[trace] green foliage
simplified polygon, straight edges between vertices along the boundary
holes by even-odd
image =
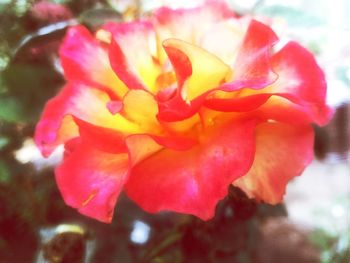
[[[7,164],[3,161],[0,160],[0,184],[6,184],[10,183],[10,171],[8,169]]]
[[[19,64],[10,64],[2,73],[2,79],[7,88],[7,93],[0,96],[0,103],[3,105],[0,110],[0,118],[6,121],[15,122],[21,121],[36,122],[45,102],[52,96],[57,88],[63,84],[60,76],[56,72],[44,65],[35,65],[24,63]]]
[[[107,21],[111,21],[118,22],[122,21],[122,15],[118,13],[114,10],[110,8],[98,8],[87,10],[80,15],[79,17],[79,21],[84,24],[91,28],[95,29],[101,26],[107,22]]]
[[[310,237],[311,241],[320,249],[321,253],[321,263],[348,263],[350,258],[350,229],[346,231],[339,236],[335,236],[328,233],[324,230],[319,229],[313,232]]]
[[[26,119],[24,115],[25,115],[24,110],[21,104],[17,98],[15,97],[0,97],[0,105],[1,103],[0,112],[0,120],[8,122],[12,122],[14,123],[23,121]]]

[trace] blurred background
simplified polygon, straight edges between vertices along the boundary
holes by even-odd
[[[59,158],[59,153],[44,161],[32,141],[34,128],[46,101],[57,93],[64,82],[57,54],[57,49],[67,27],[81,22],[93,30],[108,20],[121,21],[130,20],[165,4],[175,7],[195,5],[195,1],[127,0],[54,0],[50,1],[18,0],[0,0],[0,263],[33,262],[155,262],[240,262],[244,263],[305,262],[350,263],[350,121],[350,1],[345,0],[253,0],[227,1],[238,14],[249,14],[262,18],[270,18],[273,27],[283,41],[295,39],[311,50],[326,73],[328,84],[328,102],[337,109],[331,124],[322,128],[316,127],[315,160],[302,175],[289,184],[284,204],[273,206],[258,204],[250,200],[238,189],[231,188],[228,197],[218,205],[215,218],[205,223],[191,216],[168,213],[153,215],[145,213],[123,195],[118,203],[116,217],[111,225],[106,225],[82,216],[64,204],[54,181],[53,169]]]

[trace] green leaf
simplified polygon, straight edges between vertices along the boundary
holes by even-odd
[[[6,137],[1,137],[0,135],[0,150],[1,150],[9,144],[10,140],[10,139]]]
[[[26,119],[24,112],[23,114],[23,109],[20,103],[16,98],[12,97],[0,97],[0,121],[12,122],[16,122],[23,121]]]
[[[13,122],[14,121],[22,121],[35,122],[38,118],[42,110],[44,105],[50,97],[51,98],[58,91],[56,90],[64,84],[61,76],[48,66],[28,64],[22,63],[24,64],[17,64],[9,65],[6,70],[2,72],[2,78],[8,90],[5,96],[0,97],[0,119]]]
[[[5,162],[4,162],[0,160],[0,184],[8,184],[10,181],[10,172]]]
[[[97,9],[91,9],[84,12],[80,15],[79,20],[82,23],[86,25],[91,28],[97,28],[101,26],[107,22],[107,21],[120,22],[122,21],[122,15],[116,11],[110,8],[99,8]]]

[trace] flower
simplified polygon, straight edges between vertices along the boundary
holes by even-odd
[[[325,103],[326,85],[324,75],[310,52],[295,42],[289,42],[278,51],[274,48],[279,39],[269,26],[250,18],[239,18],[221,1],[206,1],[202,6],[189,9],[179,9],[161,8],[142,20],[124,23],[107,23],[93,35],[84,26],[76,26],[69,29],[60,49],[60,56],[67,83],[56,97],[48,102],[36,128],[35,141],[44,156],[49,156],[58,145],[65,144],[64,160],[55,171],[57,184],[66,203],[88,216],[104,222],[110,222],[120,192],[124,189],[129,197],[150,213],[166,210],[195,215],[204,220],[212,218],[218,201],[226,196],[228,185],[234,184],[246,192],[250,197],[272,204],[281,202],[288,181],[301,173],[313,158],[313,131],[311,124],[325,125],[330,118],[332,111]]]

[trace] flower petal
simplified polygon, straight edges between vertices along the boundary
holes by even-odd
[[[92,88],[79,83],[70,83],[65,86],[58,95],[49,101],[46,105],[40,120],[36,127],[35,138],[35,142],[41,150],[44,156],[49,156],[58,145],[78,135],[78,129],[72,118],[66,115],[71,115],[87,122],[107,128],[117,128],[124,132],[138,131],[138,127],[118,114],[113,116],[108,109],[106,105],[110,99],[108,95],[101,90]]]
[[[266,102],[272,95],[270,94],[266,94],[262,93],[264,94],[257,94],[249,96],[239,96],[232,98],[228,99],[214,98],[210,98],[205,101],[204,105],[209,108],[215,110],[225,112],[246,112],[254,110],[258,108]]]
[[[145,210],[151,212],[156,212],[162,210],[168,210],[195,215],[205,220],[211,218],[214,214],[216,203],[227,194],[227,187],[232,181],[245,174],[249,169],[252,163],[254,156],[254,133],[255,121],[243,120],[237,120],[225,124],[218,129],[214,129],[203,136],[201,144],[186,151],[176,151],[168,149],[164,149],[156,153],[145,159],[133,168],[126,186],[127,194]]]
[[[256,80],[259,82],[263,81],[268,81],[272,74],[270,65],[271,53],[272,46],[278,41],[278,38],[271,28],[264,24],[255,20],[252,20],[249,25],[241,47],[238,54],[234,67],[235,73],[234,80]]]
[[[236,58],[247,28],[247,19],[235,19],[229,19],[213,23],[203,34],[200,40],[199,46],[218,57],[228,65],[234,65]]]
[[[247,32],[238,53],[234,68],[233,81],[222,83],[232,78],[232,73],[229,66],[213,55],[185,42],[168,40],[164,45],[170,59],[175,68],[179,79],[183,82],[188,78],[189,80],[182,92],[182,97],[187,96],[189,100],[201,95],[203,96],[191,104],[196,104],[197,109],[192,105],[184,105],[178,95],[160,105],[160,118],[171,121],[176,120],[181,117],[187,117],[195,112],[206,98],[205,105],[215,110],[232,111],[244,111],[243,108],[250,110],[254,110],[266,102],[270,95],[255,96],[251,98],[241,98],[240,93],[230,93],[233,91],[241,92],[241,89],[247,87],[257,89],[261,89],[274,82],[277,76],[273,73],[271,65],[271,49],[278,39],[274,32],[267,26],[257,21],[252,20],[249,25]],[[216,91],[226,91],[228,96],[224,98],[215,98]],[[171,108],[179,108],[179,104],[182,110],[181,115]],[[206,94],[212,93],[207,99]],[[201,78],[202,82],[196,80]],[[184,64],[183,61],[190,61]]]
[[[209,53],[202,49],[189,43],[176,39],[169,39],[163,42],[164,47],[176,73],[179,87],[173,96],[165,100],[159,100],[159,111],[158,118],[165,121],[178,121],[190,117],[197,112],[207,94],[213,89],[230,77],[232,72],[229,66],[224,63],[214,55]]]
[[[83,214],[103,222],[110,223],[112,219],[115,204],[127,177],[129,168],[128,154],[112,154],[100,151],[91,147],[87,144],[77,144],[72,153],[68,154],[61,165],[57,167],[55,174],[57,183],[61,193],[66,203],[70,206],[77,209]]]
[[[155,153],[161,150],[163,147],[155,142],[151,137],[147,135],[140,134],[138,135],[132,135],[127,138],[126,137],[126,142],[128,149],[129,153],[130,161],[133,166],[137,164],[150,156]]]
[[[297,124],[314,122],[320,125],[325,125],[331,117],[333,112],[325,103],[326,95],[326,84],[324,74],[317,64],[312,54],[300,45],[294,42],[290,42],[271,58],[271,67],[278,76],[277,80],[272,83],[264,82],[264,80],[258,85],[259,89],[242,89],[235,93],[227,94],[232,98],[215,98],[215,94],[205,102],[205,105],[211,109],[225,111],[233,111],[256,110],[254,114],[268,119]],[[259,88],[265,86],[265,88]]]
[[[143,133],[148,132],[152,133],[157,134],[161,132],[161,128],[156,117],[158,111],[158,107],[157,102],[152,94],[144,90],[130,90],[125,96],[123,100],[123,105],[124,105],[123,109],[121,113],[129,120],[136,124]]]
[[[234,182],[233,184],[243,189],[249,196],[271,204],[275,204],[281,201],[285,192],[287,183],[294,177],[300,175],[305,168],[311,161],[313,157],[313,140],[314,134],[311,125],[301,125],[297,126],[293,125],[278,123],[272,123],[268,122],[257,126],[256,135],[256,150],[255,159],[253,165],[247,174]]]
[[[79,133],[80,137],[84,142],[97,149],[104,152],[116,154],[123,153],[127,152],[127,148],[125,143],[125,139],[126,135],[119,131],[115,129],[107,128],[95,125],[77,118],[74,118],[74,121],[77,125],[79,129]]]
[[[327,88],[324,74],[318,65],[313,55],[307,50],[295,42],[290,42],[272,57],[272,65],[274,70],[278,75],[278,80],[269,87],[269,92],[278,94],[303,107],[305,110],[315,123],[322,125],[328,122],[332,113],[330,109],[325,105],[326,93]]]
[[[268,94],[272,95],[268,102],[263,105],[252,114],[268,119],[295,124],[315,123],[319,125],[325,125],[330,119],[333,112],[331,108],[327,106],[325,102],[326,98],[326,84],[324,74],[317,64],[316,60],[312,54],[300,45],[294,42],[290,42],[272,57],[271,64],[274,71],[278,74],[278,78],[275,82],[264,89],[256,90],[246,89],[238,94],[245,97],[254,96],[257,94]]]
[[[65,73],[65,77],[70,81],[83,81],[88,85],[104,88],[112,91],[117,97],[121,98],[128,89],[113,71],[110,65],[107,51],[90,33],[87,29],[82,26],[76,26],[69,29],[60,48],[60,55],[61,63]]]
[[[191,44],[177,39],[169,39],[164,41],[163,45],[178,75],[178,79],[185,80],[185,81],[181,90],[181,94],[184,100],[190,101],[216,87],[230,77],[232,73],[230,67],[214,55],[197,46]],[[178,67],[184,67],[181,64],[185,55],[187,57],[191,67],[191,71]],[[187,68],[190,65],[185,64]],[[187,75],[179,75],[182,73]],[[182,52],[182,55],[177,54]]]
[[[276,120],[277,121],[296,125],[301,124],[307,124],[316,122],[318,125],[324,125],[328,122],[331,117],[333,112],[332,109],[325,105],[321,106],[316,106],[309,103],[304,104],[300,105],[292,102],[282,96],[271,96],[267,102],[257,109],[251,112],[252,115],[266,119]],[[322,122],[317,122],[315,116],[322,116]]]
[[[157,52],[157,45],[155,33],[151,23],[143,21],[135,21],[137,22],[121,23],[109,23],[104,26],[104,29],[112,33],[112,40],[109,53],[111,64],[114,70],[121,80],[131,89],[147,89],[155,94],[156,90],[156,81],[161,71],[160,65],[156,62]]]

